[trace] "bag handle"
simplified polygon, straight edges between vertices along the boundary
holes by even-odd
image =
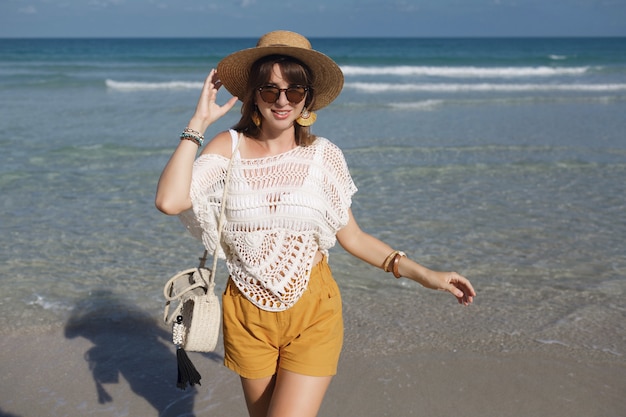
[[[209,284],[204,281],[204,279],[199,269],[201,268],[192,268],[182,271],[175,275],[170,278],[165,285],[163,293],[164,297],[167,301],[173,301],[180,298],[188,292],[200,287],[204,288]],[[176,294],[173,294],[173,290],[175,281],[182,278],[187,278],[189,281],[189,277],[196,272],[198,272],[199,280],[192,284],[187,286],[180,292]]]
[[[225,201],[228,195],[228,187],[230,180],[234,158],[237,151],[242,140],[242,133],[239,133],[237,137],[231,129],[231,136],[233,140],[237,140],[236,146],[233,148],[231,157],[227,168],[223,192],[217,229],[216,247],[213,256],[213,265],[209,273],[209,282],[205,282],[204,277],[201,272],[204,269],[208,251],[205,249],[200,261],[198,268],[192,268],[181,272],[170,278],[164,287],[164,295],[166,302],[164,313],[164,321],[171,322],[180,312],[182,308],[182,301],[170,316],[169,314],[170,302],[180,298],[184,294],[196,288],[205,287],[205,292],[212,289],[215,285],[215,273],[217,267],[218,249],[221,242],[221,236],[225,214]],[[201,281],[196,282],[188,287],[181,293],[173,296],[172,293],[176,279],[192,274],[197,271]]]
[[[217,257],[219,245],[221,245],[221,237],[225,214],[225,205],[228,194],[228,188],[232,170],[232,166],[237,152],[242,141],[242,133],[239,132],[236,145],[232,152],[227,169],[223,194],[222,197],[220,211],[220,216],[218,221],[217,232],[216,245],[213,257],[213,265],[210,272],[209,283],[214,283],[217,265]],[[235,139],[233,131],[230,132],[233,140]]]
[[[180,313],[183,304],[182,299],[184,295],[198,288],[202,288],[206,294],[213,285],[207,283],[202,275],[203,263],[201,261],[201,267],[188,269],[180,272],[170,278],[165,285],[163,290],[163,294],[166,301],[163,316],[163,320],[168,323],[172,322]],[[193,284],[189,285],[177,294],[173,294],[176,280],[181,279],[188,279],[196,273],[199,279]],[[179,302],[177,307],[170,316],[169,312],[171,302],[178,300]]]

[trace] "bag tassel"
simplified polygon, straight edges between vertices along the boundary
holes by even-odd
[[[196,384],[200,385],[201,376],[189,358],[186,352],[182,346],[184,332],[183,317],[178,315],[177,320],[173,325],[173,340],[177,347],[177,362],[178,368],[177,387],[180,389],[185,390],[188,383],[191,387]]]

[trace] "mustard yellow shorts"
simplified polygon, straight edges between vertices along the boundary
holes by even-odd
[[[342,306],[340,292],[325,258],[312,268],[308,288],[294,306],[282,312],[271,312],[260,309],[246,299],[233,282],[229,280],[223,296],[223,328],[225,353],[224,360],[225,366],[245,378],[252,379],[262,378],[274,375],[279,368],[301,374],[313,376],[335,376],[343,341],[343,329]]]

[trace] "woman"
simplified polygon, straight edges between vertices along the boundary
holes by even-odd
[[[315,416],[336,369],[343,338],[343,329],[339,291],[326,261],[329,249],[337,241],[351,254],[398,277],[407,277],[426,287],[451,292],[464,306],[472,303],[475,292],[468,280],[455,272],[437,272],[420,265],[360,229],[350,210],[351,199],[356,190],[341,151],[328,140],[311,134],[309,126],[316,120],[314,111],[327,105],[337,97],[343,86],[343,73],[329,57],[312,49],[307,39],[292,32],[278,31],[263,35],[256,47],[230,54],[207,77],[196,109],[159,181],[155,205],[165,214],[178,215],[200,237],[208,250],[215,249],[217,224],[228,159],[234,158],[226,202],[226,220],[220,245],[231,275],[223,297],[225,365],[239,374],[250,416]],[[217,134],[195,159],[205,130],[232,108],[238,98],[242,100],[242,117],[231,131]],[[223,85],[235,96],[221,106],[215,103],[217,91]]]

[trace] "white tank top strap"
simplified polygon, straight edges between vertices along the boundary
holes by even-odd
[[[235,157],[239,157],[239,153],[237,145],[240,137],[238,132],[232,129],[229,129],[229,130],[231,137],[231,152]]]

